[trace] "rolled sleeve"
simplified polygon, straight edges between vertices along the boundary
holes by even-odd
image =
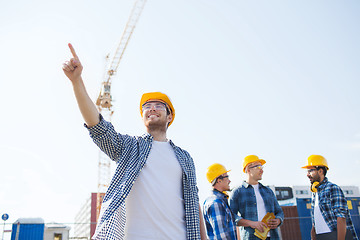
[[[89,127],[85,124],[84,123],[85,128],[87,128],[89,132],[90,136],[95,144],[107,155],[109,156],[109,158],[115,161],[118,161],[121,155],[121,151],[123,143],[122,136],[122,135],[117,133],[111,123],[106,121],[100,113],[99,117],[100,121],[97,125],[90,127]]]
[[[335,186],[334,187],[331,192],[332,198],[332,209],[336,217],[345,218],[348,210],[347,202],[343,193],[340,188],[341,187]]]
[[[96,139],[100,137],[105,134],[106,134],[108,128],[108,124],[105,124],[108,122],[106,122],[101,114],[99,114],[99,120],[100,120],[98,124],[94,126],[90,127],[87,126],[85,122],[84,125],[84,126],[87,130],[88,129],[90,135],[92,139]]]

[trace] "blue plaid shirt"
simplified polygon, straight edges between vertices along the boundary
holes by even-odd
[[[327,224],[331,231],[337,231],[337,217],[346,218],[346,223],[347,227],[352,233],[355,240],[358,240],[348,209],[347,201],[340,187],[328,181],[329,180],[325,177],[322,183],[317,189],[320,210]],[[315,193],[312,193],[311,210],[312,222],[314,226],[314,213],[315,197]]]
[[[216,190],[213,190],[213,194],[206,199],[203,206],[203,212],[208,236],[210,240],[236,240],[236,232],[235,219],[232,213],[228,204],[227,196],[224,194]]]
[[[125,200],[129,193],[135,181],[145,164],[151,149],[153,138],[150,134],[146,134],[136,137],[117,133],[111,123],[104,120],[100,114],[100,122],[95,126],[89,128],[90,135],[97,146],[113,160],[117,162],[117,167],[108,189],[102,203],[102,207],[95,235],[94,234],[93,239],[119,240],[124,239],[124,234],[126,218],[125,211]],[[183,172],[182,177],[186,227],[188,240],[195,240],[200,239],[199,199],[197,190],[196,181],[195,167],[192,159],[188,152],[176,146],[170,141]]]
[[[242,219],[245,219],[253,221],[258,221],[257,207],[256,202],[255,192],[253,187],[249,184],[244,181],[242,185],[232,190],[230,197],[230,208],[234,214],[240,214],[240,216],[237,216],[236,222]],[[283,212],[277,201],[277,200],[273,192],[270,188],[266,187],[259,183],[259,191],[263,199],[265,206],[266,212],[270,212],[274,213],[275,217],[281,220],[281,224],[283,222],[284,216]],[[258,238],[254,234],[255,230],[250,227],[245,227],[241,226],[240,231],[241,239],[258,240]],[[271,229],[270,232],[271,239],[279,240],[280,239],[278,231],[278,227],[277,229]]]

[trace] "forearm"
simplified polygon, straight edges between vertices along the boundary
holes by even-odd
[[[73,81],[73,88],[74,92],[80,111],[87,126],[90,127],[94,126],[99,123],[99,113],[95,105],[89,96],[86,90],[85,86],[81,77],[78,81]]]
[[[345,240],[346,230],[346,220],[345,218],[337,217],[337,236],[338,234],[337,239],[340,240]]]
[[[245,219],[241,219],[237,222],[237,226],[249,227],[253,227],[252,226],[253,221]]]

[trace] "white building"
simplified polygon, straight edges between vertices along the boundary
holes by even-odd
[[[44,240],[69,240],[69,235],[70,227],[66,226],[62,224],[53,223],[49,223],[45,225],[44,238]]]

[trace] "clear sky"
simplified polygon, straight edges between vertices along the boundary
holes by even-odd
[[[339,185],[360,185],[360,93],[360,44],[360,0],[337,1],[306,1],[184,0],[180,1],[148,0],[113,82],[112,90],[115,111],[112,122],[118,131],[132,135],[139,135],[145,132],[138,109],[141,94],[150,91],[161,91],[167,93],[173,102],[177,114],[167,136],[191,154],[196,164],[201,202],[211,189],[205,178],[206,167],[217,161],[229,168],[233,188],[245,177],[241,171],[242,161],[246,155],[255,154],[267,160],[263,184],[282,186],[309,184],[305,172],[301,168],[310,154],[321,154],[327,158],[330,168],[328,178]],[[9,224],[22,217],[42,217],[47,222],[73,223],[75,215],[91,193],[97,191],[97,172],[98,150],[89,137],[77,107],[70,82],[62,72],[61,64],[71,56],[66,43],[73,44],[84,66],[83,76],[91,97],[95,99],[99,91],[105,67],[105,55],[115,51],[133,4],[134,0],[72,1],[2,1],[0,11],[0,82],[2,110],[0,129],[0,214],[9,213]]]

